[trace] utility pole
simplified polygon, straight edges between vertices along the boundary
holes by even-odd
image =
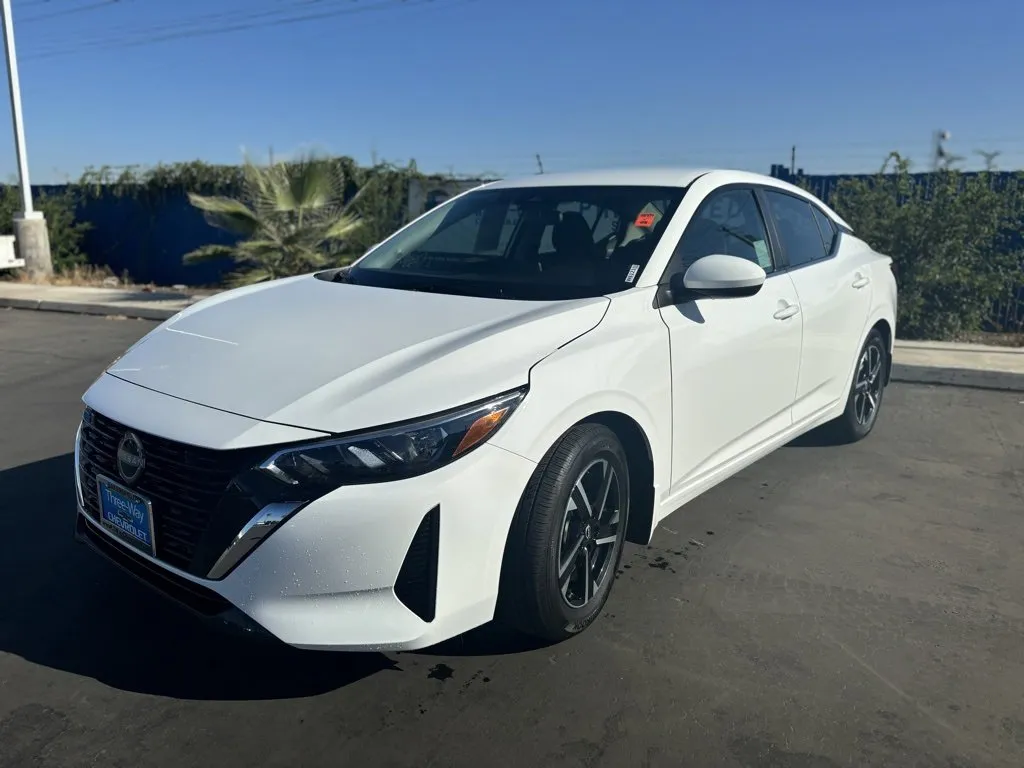
[[[946,159],[947,154],[945,149],[944,142],[948,141],[951,137],[950,132],[943,130],[936,130],[933,135],[933,147],[932,170],[937,171],[943,164]]]
[[[995,162],[995,158],[1001,154],[1001,151],[992,151],[976,150],[976,154],[980,155],[984,159],[985,165],[985,171],[992,172],[996,170]]]
[[[22,211],[14,216],[15,242],[19,257],[25,261],[25,266],[30,278],[42,278],[52,276],[53,270],[48,231],[43,213],[34,210],[33,206],[26,147],[11,5],[11,0],[2,0],[2,21],[15,144],[22,201]]]
[[[964,159],[962,156],[954,155],[947,151],[945,143],[952,138],[950,132],[943,130],[933,132],[933,145],[932,168],[933,172],[943,169],[948,169],[952,168],[953,164]]]
[[[791,155],[790,174],[791,176],[795,175],[796,169],[796,145],[793,145],[791,149]]]

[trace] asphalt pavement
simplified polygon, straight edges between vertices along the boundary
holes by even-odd
[[[583,636],[546,648],[488,628],[422,653],[349,655],[300,652],[214,633],[73,541],[72,445],[83,391],[108,363],[153,325],[149,322],[0,309],[0,768],[248,766],[510,766],[824,768],[839,766],[1014,766],[1024,764],[1024,394],[896,383],[887,390],[876,433],[855,446],[827,447],[808,437],[767,457],[667,519],[649,548],[630,547],[604,616]]]

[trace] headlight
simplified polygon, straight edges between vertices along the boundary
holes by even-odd
[[[323,441],[281,450],[261,465],[260,469],[276,479],[291,486],[304,486],[321,492],[344,485],[396,479],[425,473],[446,464],[485,442],[508,418],[525,396],[526,388],[428,420],[349,437]]]

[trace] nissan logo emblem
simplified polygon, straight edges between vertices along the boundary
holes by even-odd
[[[118,471],[121,477],[126,483],[130,484],[136,481],[145,468],[145,456],[141,441],[134,433],[127,432],[122,438],[118,446],[116,460]]]

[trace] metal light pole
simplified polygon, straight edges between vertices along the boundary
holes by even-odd
[[[14,135],[22,203],[22,211],[14,217],[14,229],[18,254],[24,261],[30,278],[51,276],[53,271],[47,226],[42,212],[35,211],[33,207],[24,129],[11,6],[11,0],[0,0],[2,11],[2,21]]]

